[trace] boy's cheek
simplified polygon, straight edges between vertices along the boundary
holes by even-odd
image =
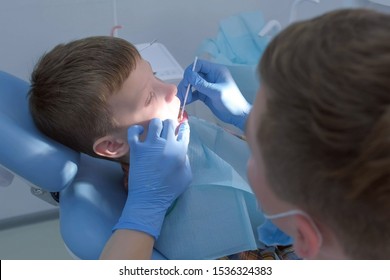
[[[143,126],[144,130],[142,134],[140,135],[139,140],[142,142],[144,142],[147,136],[149,124],[149,122],[145,122],[141,124],[139,124]]]
[[[137,125],[141,125],[144,129],[143,133],[139,136],[139,139],[142,143],[146,139],[148,131],[150,121],[145,121],[140,123]],[[179,122],[179,118],[178,120],[176,124],[175,123],[176,127],[175,134],[177,135],[180,124],[186,121],[188,121],[188,116],[187,112],[184,112],[183,115],[182,119]]]

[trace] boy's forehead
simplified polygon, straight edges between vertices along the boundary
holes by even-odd
[[[152,71],[152,67],[149,61],[144,59],[144,58],[141,57],[141,58],[137,60],[137,64],[136,67],[140,67],[146,70],[147,69],[148,69]]]
[[[136,66],[131,72],[124,84],[124,86],[131,84],[131,88],[138,89],[144,87],[147,82],[150,78],[151,71],[151,66],[149,62],[141,58],[137,59]]]
[[[123,107],[124,104],[128,108],[133,107],[135,110],[139,102],[142,101],[143,96],[145,90],[148,86],[151,74],[151,70],[149,62],[143,59],[138,59],[135,67],[127,78],[122,85],[122,86],[116,94],[110,96],[109,101],[113,107]]]

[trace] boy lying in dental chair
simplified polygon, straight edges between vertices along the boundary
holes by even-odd
[[[139,139],[145,139],[150,120],[154,118],[174,120],[176,127],[182,120],[178,120],[180,105],[176,85],[167,84],[154,76],[151,66],[141,55],[133,45],[122,39],[102,36],[87,38],[59,45],[42,57],[36,66],[32,75],[29,99],[31,113],[37,127],[48,136],[75,150],[94,157],[99,157],[118,162],[123,168],[127,183],[130,152],[127,136],[127,128],[137,123],[145,128]],[[254,254],[256,258],[268,258],[271,251],[278,247],[266,247],[267,240],[256,240],[256,230],[265,220],[258,211],[255,199],[245,179],[245,174],[240,174],[227,162],[223,158],[223,153],[232,153],[231,146],[224,150],[220,147],[229,143],[233,143],[243,158],[242,166],[245,166],[247,151],[246,144],[218,127],[194,117],[190,117],[191,135],[188,153],[193,173],[193,180],[189,189],[179,197],[168,212],[160,233],[155,235],[155,248],[169,259],[205,259],[228,258],[252,258],[248,254],[239,252],[251,250],[250,254]],[[289,245],[284,235],[277,244]],[[289,256],[278,257],[295,258],[294,254],[288,246]],[[279,258],[275,255],[270,258]]]

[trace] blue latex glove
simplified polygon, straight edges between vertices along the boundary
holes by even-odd
[[[172,120],[166,120],[163,122],[159,119],[151,119],[147,136],[144,142],[139,142],[139,136],[143,131],[143,127],[137,125],[133,126],[128,129],[128,140],[130,147],[129,184],[128,197],[120,219],[113,229],[130,229],[145,232],[157,239],[160,233],[161,228],[167,210],[178,196],[186,190],[190,183],[192,178],[192,174],[187,154],[190,130],[187,122],[182,123],[179,128],[177,137],[175,134],[175,128]]]
[[[260,241],[263,243],[268,246],[278,246],[276,245],[285,246],[290,245],[294,243],[294,240],[289,236],[282,231],[268,219],[265,219],[264,223],[257,228],[259,242]]]
[[[183,104],[183,102],[188,84],[191,84],[196,90],[192,92],[191,89],[187,100],[187,104],[199,100],[203,101],[219,119],[227,123],[234,125],[244,131],[245,123],[251,109],[251,105],[246,100],[238,88],[228,69],[222,65],[203,60],[198,60],[194,71],[192,71],[192,64],[186,68],[183,79],[178,86],[178,93],[177,95]]]

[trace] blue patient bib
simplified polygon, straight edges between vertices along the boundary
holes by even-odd
[[[265,219],[264,223],[257,228],[258,236],[259,240],[260,240],[267,246],[271,246],[280,245],[284,246],[293,244],[293,239],[278,228],[268,219]]]
[[[190,117],[191,136],[188,154],[193,172],[193,180],[189,189],[179,197],[174,206],[165,219],[160,236],[155,245],[156,249],[169,259],[214,259],[243,251],[252,250],[265,246],[263,242],[259,242],[257,236],[257,228],[264,223],[265,219],[258,209],[255,196],[247,182],[246,173],[246,167],[249,156],[249,150],[246,142],[226,132],[223,128],[194,117]]]

